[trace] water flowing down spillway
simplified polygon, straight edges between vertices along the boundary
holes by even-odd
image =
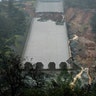
[[[36,12],[64,12],[64,10],[63,1],[61,0],[38,0],[36,8]]]
[[[66,25],[65,21],[63,24],[56,24],[56,22],[49,19],[50,20],[40,21],[40,17],[35,17],[32,21],[31,29],[29,34],[27,38],[27,42],[24,49],[23,57],[26,58],[26,61],[29,61],[33,63],[33,64],[37,62],[42,62],[44,66],[44,69],[48,69],[48,66],[49,62],[55,62],[56,66],[56,68],[59,68],[59,64],[62,62],[66,62],[70,56],[69,55],[68,39],[67,34]],[[41,12],[46,11],[50,12],[50,10],[54,12],[55,10],[55,13],[57,8],[57,12],[60,11],[58,12],[63,12],[63,2],[61,1],[57,1],[53,0],[55,1],[53,2],[48,1],[48,5],[49,4],[46,9],[44,9],[46,4],[47,4],[47,0],[46,2],[44,1],[38,1],[37,3],[36,12]],[[53,3],[53,8],[52,6]],[[51,6],[51,10],[50,8]],[[43,14],[45,14],[44,12]]]

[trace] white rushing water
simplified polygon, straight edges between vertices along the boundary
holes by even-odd
[[[27,43],[26,43],[23,55],[24,58],[26,58],[26,61],[29,61],[33,63],[40,62],[42,62],[44,66],[44,69],[47,69],[48,67],[49,62],[55,62],[56,66],[56,68],[60,68],[59,67],[60,62],[65,62],[70,57],[69,54],[68,40],[67,35],[66,25],[64,22],[64,25],[56,25],[56,22],[52,21],[53,20],[48,20],[44,22],[38,21],[39,18],[34,18],[32,22],[31,29],[29,35],[27,39]],[[60,6],[56,4],[56,8]],[[61,10],[62,12],[62,9]]]
[[[61,0],[38,0],[36,8],[36,12],[64,12],[64,10],[63,7],[64,9],[63,5],[63,1]],[[46,3],[46,1],[47,1],[47,2]],[[55,1],[55,2],[54,3],[54,1]]]

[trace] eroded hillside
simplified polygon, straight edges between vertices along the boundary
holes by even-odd
[[[95,37],[95,35],[92,31],[91,20],[94,15],[96,11],[96,9],[92,8],[93,9],[87,8],[82,8],[74,7],[70,7],[68,6],[65,11],[66,11],[65,14],[65,16],[67,24],[68,34],[70,42],[69,44],[70,44],[73,58],[76,63],[84,66],[85,67],[89,67],[93,69],[94,66],[95,68],[96,64],[95,64],[96,62],[96,44],[95,40],[96,41],[94,37]]]

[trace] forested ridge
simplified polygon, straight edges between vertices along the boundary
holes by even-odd
[[[66,2],[64,3],[71,7],[86,8],[91,9],[89,8],[93,9],[96,8],[96,0],[63,0]]]
[[[13,49],[15,51],[19,52],[19,50],[17,49],[22,48],[21,46],[23,45],[24,41],[23,42],[24,38],[24,35],[26,32],[27,25],[26,20],[27,22],[26,18],[26,14],[21,10],[20,10],[19,6],[18,9],[14,4],[13,0],[9,0],[8,2],[0,2],[0,52],[4,51],[4,49],[9,48]]]

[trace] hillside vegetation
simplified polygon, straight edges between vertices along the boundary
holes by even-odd
[[[67,6],[72,7],[82,8],[86,8],[91,9],[89,8],[93,9],[96,8],[96,0],[64,0],[67,5]]]
[[[18,2],[17,0],[17,2],[13,0],[7,0],[9,1],[4,1],[0,2],[0,47],[1,45],[0,49],[0,53],[4,52],[5,53],[7,54],[10,53],[11,50],[16,51],[14,52],[20,55],[22,53],[22,49],[23,49],[27,34],[26,36],[27,32],[28,33],[30,25],[30,23],[32,16],[30,13],[31,13],[30,11],[32,7],[34,10],[33,5],[34,2],[32,1],[26,1]],[[27,5],[30,4],[30,6]]]

